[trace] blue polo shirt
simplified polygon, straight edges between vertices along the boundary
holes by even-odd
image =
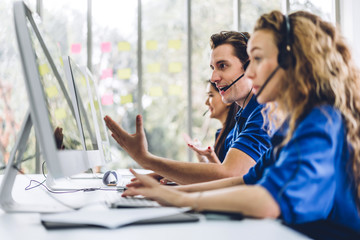
[[[263,105],[260,105],[256,100],[255,96],[252,97],[244,109],[241,108],[238,112],[235,118],[236,122],[234,129],[234,134],[231,143],[231,148],[235,148],[240,150],[248,155],[256,161],[271,147],[270,138],[266,131],[266,127],[263,123],[263,117],[260,111],[263,109]]]
[[[232,140],[233,138],[234,128],[230,130],[225,140],[223,145],[221,146],[220,150],[219,155],[218,157],[221,163],[223,162],[225,158],[227,153],[229,150],[231,146]],[[221,131],[221,129],[218,129],[216,132],[215,137],[215,141],[216,141]]]
[[[351,232],[360,234],[360,217],[355,203],[356,194],[353,182],[350,158],[350,148],[346,139],[346,128],[340,112],[329,105],[324,105],[313,109],[300,121],[289,142],[281,148],[277,147],[282,141],[288,130],[286,123],[272,137],[272,148],[267,151],[253,168],[243,177],[246,184],[258,184],[267,189],[280,206],[281,216],[285,223],[294,226],[302,226],[302,230],[306,233],[318,231],[318,235],[312,235],[318,237],[334,238],[334,236],[343,236]]]

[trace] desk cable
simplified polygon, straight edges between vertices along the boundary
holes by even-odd
[[[73,190],[63,191],[55,191],[50,189],[44,184],[46,180],[46,176],[44,172],[44,166],[45,162],[43,162],[42,167],[42,173],[45,178],[42,182],[32,179],[14,164],[13,166],[19,173],[23,175],[31,181],[29,183],[25,188],[26,191],[31,190],[40,186],[44,187],[47,191],[43,191],[46,193],[53,199],[57,202],[66,207],[73,210],[79,210],[84,207],[90,205],[94,204],[103,203],[102,201],[100,202],[91,203],[84,205],[80,207],[75,207],[68,204],[64,202],[52,195],[53,194],[63,194],[80,192],[103,191],[118,191],[118,189],[109,189],[98,187],[100,188],[86,188]],[[33,187],[32,185],[33,183],[37,184]]]

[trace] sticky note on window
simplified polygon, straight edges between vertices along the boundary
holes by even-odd
[[[120,69],[117,71],[117,75],[119,79],[129,79],[131,76],[131,68],[127,68],[123,69]]]
[[[158,86],[156,87],[151,87],[149,90],[149,95],[153,97],[156,97],[163,96],[163,91],[162,87]]]
[[[133,101],[133,96],[132,94],[128,94],[128,95],[121,96],[121,101],[120,99],[121,104],[132,103]]]
[[[90,111],[91,113],[91,105],[90,101],[87,105],[86,111]]]
[[[130,51],[131,47],[130,43],[125,41],[120,41],[122,42],[118,42],[118,50],[121,51]]]
[[[83,76],[80,77],[80,82],[82,86],[86,87],[87,86],[86,82],[86,78]]]
[[[114,101],[113,100],[113,94],[106,94],[102,96],[101,101],[102,105],[106,106],[108,105],[112,105]]]
[[[159,73],[160,71],[161,66],[160,63],[150,63],[152,64],[148,64],[147,67],[147,72],[150,73]]]
[[[111,43],[109,42],[104,42],[102,43],[101,44],[101,52],[105,53],[106,52],[110,52],[111,50]]]
[[[169,95],[176,96],[182,95],[182,87],[178,85],[170,85],[169,88]]]
[[[168,47],[169,49],[173,49],[177,50],[181,48],[181,40],[169,40],[168,43]]]
[[[71,53],[73,54],[77,54],[81,52],[81,44],[77,43],[73,44],[71,46]]]
[[[113,69],[111,68],[107,68],[109,69],[105,69],[103,70],[101,75],[101,79],[112,78],[113,76]]]
[[[47,66],[47,64],[43,64],[39,66],[39,72],[40,76],[43,76],[51,72],[50,71],[48,64]]]
[[[169,63],[168,67],[168,71],[171,73],[177,73],[182,71],[182,64],[178,62],[171,62],[173,63]]]
[[[65,66],[64,65],[62,57],[59,57],[59,61],[61,66]]]
[[[47,94],[48,98],[52,98],[58,95],[58,91],[56,87],[57,86],[50,86],[52,87],[48,87],[44,90],[46,91],[46,96]]]
[[[55,110],[55,118],[58,120],[65,119],[67,115],[65,109],[61,108],[59,108]]]
[[[154,40],[148,40],[146,43],[146,49],[149,50],[156,50],[158,47],[158,42]]]
[[[98,111],[99,111],[99,104],[97,100],[94,100],[93,102],[95,110]]]

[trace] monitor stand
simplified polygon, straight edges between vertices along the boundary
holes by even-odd
[[[22,125],[19,133],[16,140],[15,145],[12,150],[10,156],[1,184],[0,191],[0,205],[2,209],[6,212],[39,212],[43,213],[50,212],[60,212],[67,211],[72,210],[64,205],[56,203],[50,205],[40,204],[25,204],[16,202],[13,198],[12,193],[16,177],[18,172],[17,168],[21,165],[22,159],[30,133],[33,123],[32,125],[31,115],[29,111],[25,114],[25,119]]]
[[[109,187],[103,184],[102,182],[102,178],[97,177],[92,174],[89,174],[79,175],[79,177],[72,178],[68,178],[54,179],[48,172],[46,179],[46,183],[47,187],[53,191],[70,191],[79,190],[88,191],[103,188],[111,189],[115,187]]]

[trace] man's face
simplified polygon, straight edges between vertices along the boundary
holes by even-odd
[[[222,97],[222,101],[225,103],[230,103],[235,102],[239,105],[243,104],[243,101],[246,97],[250,91],[252,85],[251,81],[244,77],[237,82],[224,92],[220,89],[229,85],[241,75],[244,73],[243,66],[240,60],[234,54],[234,50],[232,45],[228,44],[223,44],[213,49],[211,55],[210,66],[212,70],[211,81],[216,84]]]

